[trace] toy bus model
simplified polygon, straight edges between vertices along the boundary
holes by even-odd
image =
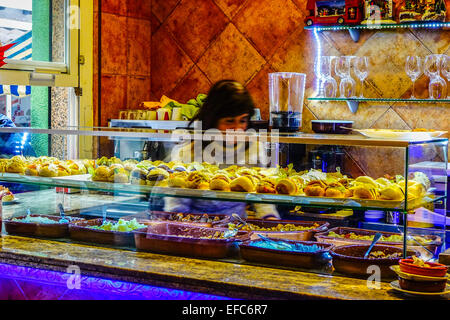
[[[307,26],[318,25],[349,25],[360,24],[363,18],[363,0],[308,0],[307,7],[309,14],[304,21]]]

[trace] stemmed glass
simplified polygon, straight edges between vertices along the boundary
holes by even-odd
[[[337,58],[335,65],[335,71],[337,75],[341,78],[339,89],[340,89],[340,97],[345,98],[354,97],[355,87],[355,81],[351,78],[350,74],[350,70],[351,62],[352,57],[348,56],[341,56]]]
[[[446,96],[447,92],[447,85],[445,80],[440,76],[442,55],[436,54],[432,54],[425,57],[424,67],[424,71],[426,75],[430,78],[429,87],[429,95],[430,99],[441,99]]]
[[[360,98],[364,98],[363,91],[363,83],[366,78],[367,78],[369,70],[369,60],[367,56],[363,56],[359,57],[354,57],[354,68],[356,76],[359,78],[361,87],[360,88]]]
[[[419,76],[421,75],[422,71],[422,67],[421,60],[419,56],[407,56],[406,61],[405,69],[407,74],[411,79],[413,83],[413,87],[412,92],[410,99],[416,99],[415,94],[415,83]]]
[[[446,77],[447,81],[450,81],[450,56],[446,55],[442,55],[441,60],[440,66],[442,74]],[[448,97],[446,98],[450,98],[450,92],[448,92]]]
[[[318,65],[320,76],[321,81],[319,93],[321,97],[322,96],[328,98],[332,98],[336,97],[337,93],[337,83],[335,79],[331,76],[332,64],[335,57],[333,56],[323,56],[319,58]]]

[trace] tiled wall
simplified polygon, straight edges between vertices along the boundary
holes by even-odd
[[[136,108],[140,102],[149,99],[151,90],[150,75],[151,66],[150,61],[151,48],[150,44],[151,40],[151,0],[95,0],[94,5],[94,33],[95,53],[100,48],[100,60],[96,57],[94,68],[94,93],[98,92],[99,78],[101,87],[100,95],[94,96],[94,105],[100,104],[100,113],[95,114],[97,124],[104,126],[108,125],[108,119],[117,117],[119,109]],[[101,30],[99,38],[98,25],[100,18]]]
[[[370,103],[362,103],[354,115],[344,103],[314,102],[305,99],[315,94],[314,60],[320,49],[321,55],[368,55],[370,59],[370,73],[364,84],[365,95],[369,97],[402,98],[411,94],[411,82],[403,69],[406,55],[417,54],[423,57],[430,53],[450,53],[450,31],[433,31],[410,29],[401,29],[386,31],[363,31],[358,42],[351,40],[348,31],[318,32],[316,38],[312,31],[305,30],[303,20],[306,13],[306,0],[152,0],[152,46],[151,67],[152,71],[151,86],[153,97],[157,99],[163,94],[184,101],[201,92],[205,92],[213,82],[223,78],[235,78],[247,86],[261,111],[263,118],[269,118],[268,88],[268,73],[278,71],[302,72],[307,74],[307,81],[303,115],[303,131],[311,132],[310,119],[338,119],[355,120],[355,128],[424,128],[450,130],[450,104]],[[372,152],[349,151],[364,171],[374,175],[393,173],[400,169],[390,163],[402,163],[398,159],[400,154],[380,150],[376,153],[385,160],[379,170],[369,170],[373,165]],[[422,76],[415,85],[420,97],[428,97],[428,77]],[[450,0],[448,6],[450,12]]]
[[[450,31],[406,29],[363,31],[359,42],[353,42],[347,31],[319,32],[316,38],[312,31],[304,30],[306,0],[136,0],[130,1],[102,0],[101,77],[101,124],[106,125],[107,118],[116,117],[120,108],[136,108],[140,100],[159,99],[163,94],[184,102],[201,92],[207,92],[211,84],[222,78],[233,78],[247,85],[265,120],[269,118],[268,91],[268,73],[278,71],[302,72],[308,74],[303,114],[303,131],[311,132],[311,119],[338,119],[355,120],[355,128],[426,128],[450,130],[450,104],[361,103],[357,113],[352,114],[345,103],[313,102],[306,99],[315,94],[314,60],[320,49],[321,55],[369,55],[371,71],[363,86],[367,97],[381,97],[392,98],[409,97],[411,90],[411,82],[404,72],[404,62],[407,55],[416,54],[423,56],[430,53],[450,53]],[[386,162],[377,172],[367,172],[372,165],[371,152],[349,151],[363,170],[372,175],[397,172],[400,168],[390,165],[401,161]],[[426,97],[428,78],[423,76],[417,81],[416,91],[420,97]],[[401,155],[379,150],[377,158],[395,160]]]

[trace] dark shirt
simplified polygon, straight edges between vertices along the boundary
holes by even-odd
[[[31,135],[27,133],[0,133],[0,158],[11,158],[17,155],[22,155],[26,157],[30,156],[35,157],[36,155],[31,145]],[[2,185],[8,188],[11,192],[15,193],[19,193],[29,191],[38,190],[39,187],[32,186],[28,186],[23,184],[11,183],[7,183],[1,182],[1,186]],[[16,127],[13,121],[4,115],[0,113],[0,127]]]

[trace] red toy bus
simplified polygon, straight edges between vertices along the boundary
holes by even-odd
[[[307,7],[309,14],[304,21],[307,26],[318,25],[343,25],[360,24],[363,19],[363,6],[364,8],[363,0],[308,0]]]

